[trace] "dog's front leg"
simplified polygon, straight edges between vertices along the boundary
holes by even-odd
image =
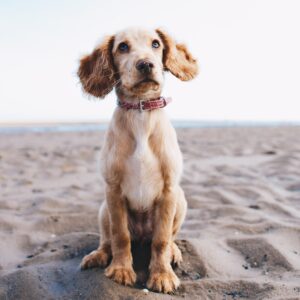
[[[127,210],[125,200],[121,196],[121,192],[119,188],[108,187],[106,194],[109,211],[110,215],[111,229],[111,238],[112,256],[113,256],[111,264],[106,268],[105,273],[106,276],[121,284],[128,285],[133,285],[136,280],[136,275],[133,269],[132,265],[131,244],[130,233],[128,229]]]
[[[150,269],[150,276],[147,284],[148,288],[157,291],[167,293],[174,291],[179,286],[180,282],[173,270],[170,263],[171,259],[172,233],[173,224],[176,210],[176,205],[174,191],[170,188],[164,193],[162,198],[158,202],[155,207],[155,223],[154,233],[152,241]]]

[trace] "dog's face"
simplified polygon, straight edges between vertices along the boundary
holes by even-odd
[[[113,61],[117,70],[120,81],[118,88],[119,91],[126,96],[132,97],[137,97],[141,96],[148,97],[156,97],[161,91],[163,84],[163,44],[157,32],[141,30],[131,29],[119,33],[115,35],[113,49],[112,48]]]
[[[184,45],[175,43],[169,36],[160,30],[151,31],[138,29],[130,29],[117,33],[116,35],[108,37],[89,55],[81,59],[78,74],[84,89],[88,93],[97,97],[103,98],[115,87],[118,94],[128,99],[151,99],[159,96],[163,86],[164,77],[163,75],[164,71],[169,71],[178,78],[185,81],[192,79],[197,75],[198,69],[197,63]]]

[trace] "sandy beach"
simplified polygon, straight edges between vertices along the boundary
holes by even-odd
[[[0,134],[0,299],[198,299],[300,299],[300,127],[290,127],[177,129],[179,141],[184,158],[184,170],[182,184],[188,203],[188,212],[177,242],[183,253],[184,263],[175,270],[182,284],[173,296],[144,291],[143,278],[149,258],[149,249],[145,246],[144,257],[135,257],[135,265],[142,280],[133,288],[121,286],[104,277],[103,269],[79,270],[79,264],[83,256],[98,247],[98,233],[97,214],[99,206],[104,197],[104,185],[100,176],[98,161],[104,135],[104,131]]]

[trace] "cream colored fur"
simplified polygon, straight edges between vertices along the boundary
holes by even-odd
[[[182,259],[181,253],[174,240],[186,213],[186,201],[179,183],[182,170],[182,158],[175,131],[162,108],[150,111],[128,110],[117,107],[112,118],[101,153],[101,171],[106,183],[106,198],[99,211],[100,239],[99,248],[83,258],[81,265],[83,269],[96,266],[107,267],[104,274],[117,282],[126,285],[133,285],[137,278],[132,266],[131,241],[151,240],[151,261],[149,267],[150,274],[147,284],[148,288],[165,293],[173,292],[179,285],[179,281],[171,266],[171,262],[180,263]],[[197,75],[197,63],[184,45],[178,44],[161,30],[151,31],[131,29],[106,38],[90,55],[84,57],[81,61],[78,73],[85,91],[97,97],[103,97],[115,87],[117,95],[120,100],[134,103],[159,97],[163,88],[164,71],[169,71],[182,80],[190,80]],[[140,60],[152,63],[151,70],[146,74],[136,67]],[[128,46],[124,52],[120,46],[124,43]]]

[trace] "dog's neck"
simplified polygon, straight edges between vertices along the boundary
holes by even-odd
[[[138,95],[126,95],[122,90],[118,89],[116,91],[117,98],[121,101],[124,102],[128,102],[134,104],[138,104],[141,100],[144,101],[155,99],[157,99],[161,97],[161,91],[157,92],[150,93],[146,94]]]

